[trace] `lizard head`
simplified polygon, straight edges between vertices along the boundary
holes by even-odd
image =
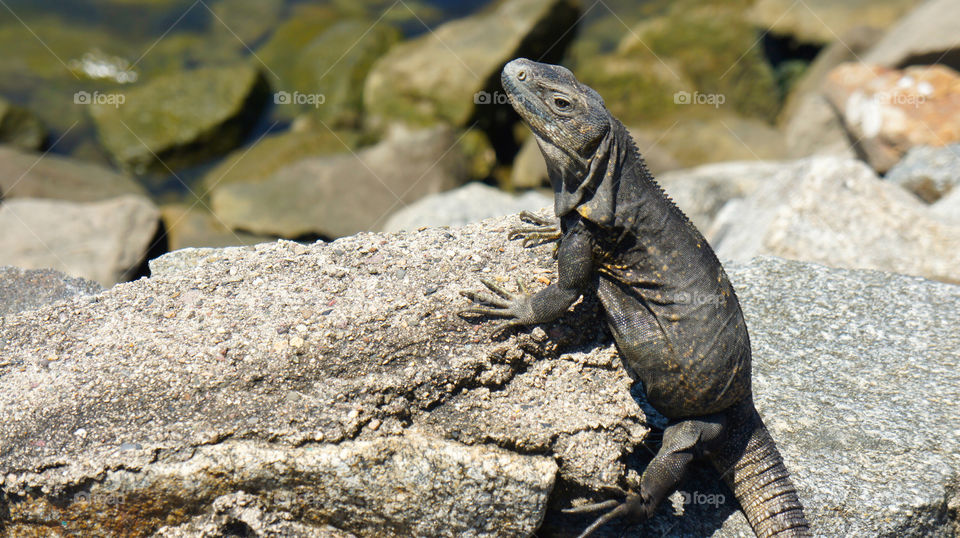
[[[531,129],[544,156],[555,195],[555,212],[561,218],[576,209],[580,214],[602,223],[612,222],[617,188],[616,157],[612,155],[614,124],[620,125],[611,117],[598,93],[575,78],[571,71],[561,66],[539,63],[521,57],[506,64],[501,75],[501,82],[513,107]]]
[[[575,161],[575,165],[585,168],[586,162],[610,129],[609,115],[599,94],[576,79],[570,70],[562,66],[539,63],[523,58],[518,58],[506,64],[501,75],[501,82],[513,107],[533,131],[544,153],[557,154],[557,158]]]

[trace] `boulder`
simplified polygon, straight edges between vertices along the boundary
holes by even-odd
[[[296,63],[299,52],[339,18],[337,11],[329,6],[321,6],[310,4],[296,4],[290,7],[290,13],[286,20],[273,30],[266,41],[256,50],[256,57],[269,67],[270,83],[274,86],[282,85],[296,76]]]
[[[901,161],[892,167],[886,175],[885,179],[899,185],[915,194],[927,203],[933,203],[956,188],[960,183],[960,142],[941,147],[917,146],[910,149]]]
[[[379,228],[393,211],[428,194],[449,190],[466,182],[467,166],[454,132],[446,127],[412,131],[398,127],[392,130],[384,141],[359,151],[303,159],[280,169],[264,181],[237,181],[214,189],[211,194],[212,210],[228,227],[253,233],[295,238],[311,234],[329,237],[337,237]]]
[[[900,187],[879,179],[872,170],[861,161],[828,157],[815,157],[797,161],[778,172],[751,196],[729,203],[721,210],[707,236],[712,238],[720,259],[747,260],[757,255],[768,254],[840,267],[874,269],[917,275],[944,281],[960,281],[960,229],[943,223],[931,217],[927,206]]]
[[[518,195],[512,195],[501,190],[481,183],[473,182],[462,187],[441,193],[429,195],[393,213],[386,221],[383,227],[383,231],[415,230],[422,227],[433,226],[461,226],[487,218],[508,215],[525,211],[536,211],[553,206],[553,197],[532,190]]]
[[[8,144],[26,150],[38,150],[44,143],[46,136],[45,130],[41,122],[33,113],[26,109],[15,105],[0,97],[0,144]]]
[[[48,269],[24,269],[0,265],[0,317],[24,311],[33,310],[49,304],[80,296],[99,293],[103,288],[98,283],[80,278],[74,278],[60,272]]]
[[[960,188],[954,188],[951,192],[940,199],[931,206],[931,214],[935,217],[954,226],[960,227]]]
[[[899,160],[907,150],[916,145],[942,146],[960,140],[960,73],[944,65],[913,66],[898,70],[860,63],[846,63],[834,68],[828,77],[824,92],[831,102],[840,112],[847,130],[874,169],[881,173],[885,172]]]
[[[956,25],[960,17],[960,3],[956,0],[927,0],[900,20],[880,41],[863,56],[863,61],[894,68],[935,63],[941,63],[960,71],[960,45],[956,38]]]
[[[557,60],[562,54],[569,29],[575,22],[578,10],[570,0],[509,0],[486,12],[446,23],[419,37],[399,44],[375,63],[366,80],[363,93],[364,105],[373,125],[383,125],[389,120],[399,120],[417,124],[432,123],[440,118],[457,126],[466,126],[479,106],[509,108],[499,82],[500,71],[506,62],[519,56]]]
[[[233,40],[237,47],[247,47],[257,42],[277,24],[284,7],[283,0],[216,0],[206,5],[211,15],[209,23],[211,33],[217,36],[218,40]]]
[[[0,197],[8,199],[21,197],[36,198],[47,198],[82,202],[102,200],[126,194],[145,194],[144,188],[129,177],[102,166],[48,153],[44,154],[25,152],[12,147],[0,145]]]
[[[136,276],[144,262],[158,228],[159,212],[145,196],[125,195],[120,197],[98,202],[73,202],[28,198],[8,200],[0,205],[0,266],[9,265],[31,269],[52,268],[72,276],[96,281],[107,287]]]
[[[842,36],[852,29],[861,25],[882,28],[888,28],[895,25],[903,16],[920,3],[920,0],[881,0],[836,2],[828,0],[806,0],[802,3],[795,3],[788,0],[757,0],[748,11],[748,17],[765,30],[774,34],[791,36],[798,42],[825,44],[843,40]]]
[[[672,124],[657,129],[645,128],[639,130],[640,136],[647,140],[653,140],[658,150],[673,156],[680,166],[689,167],[722,161],[767,160],[784,159],[786,151],[784,134],[765,121],[726,114],[715,115],[705,118],[679,118]]]
[[[200,183],[204,195],[212,191],[217,187],[236,182],[250,182],[265,181],[275,172],[283,167],[308,157],[345,152],[356,147],[359,137],[356,133],[349,131],[336,132],[325,129],[320,130],[288,131],[264,136],[252,144],[233,151],[206,173]]]
[[[267,98],[268,86],[258,69],[242,64],[225,67],[208,67],[162,75],[132,89],[101,95],[113,101],[98,102],[91,93],[90,113],[103,146],[121,168],[137,173],[174,170],[223,154],[239,145],[256,120]]]
[[[878,28],[869,26],[857,26],[842,35],[839,39],[825,46],[816,56],[803,72],[802,76],[792,85],[777,119],[779,125],[784,126],[798,120],[802,121],[805,112],[801,110],[801,106],[813,94],[820,94],[824,83],[831,70],[842,63],[856,60],[862,55],[882,37],[884,32]]]
[[[702,165],[695,168],[669,171],[654,177],[667,194],[704,235],[710,228],[713,220],[725,204],[731,200],[747,197],[776,175],[786,164],[782,162],[770,161],[735,161]]]
[[[168,250],[177,250],[189,247],[221,247],[247,245],[271,241],[275,239],[268,236],[258,236],[231,230],[221,222],[206,208],[198,205],[176,204],[168,204],[160,207],[160,211],[165,230]]]
[[[76,533],[189,536],[208,528],[212,533],[280,529],[297,534],[420,535],[552,535],[585,528],[591,518],[560,513],[581,495],[603,500],[636,478],[651,456],[641,443],[651,424],[664,424],[631,385],[598,318],[596,299],[588,298],[557,322],[493,338],[491,323],[468,322],[455,316],[466,300],[457,292],[477,285],[481,276],[536,285],[556,277],[549,244],[526,250],[503,234],[517,220],[511,216],[464,227],[392,235],[364,234],[309,246],[284,241],[252,247],[176,251],[153,262],[153,277],[113,288],[91,300],[59,304],[5,318],[0,333],[0,492],[9,533],[41,533],[52,526]],[[912,277],[763,258],[727,268],[742,300],[753,342],[756,402],[792,472],[816,534],[871,535],[948,535],[954,527],[960,447],[953,419],[960,410],[960,375],[957,360],[960,288]],[[630,529],[631,534],[749,536],[745,520],[715,472],[699,465],[681,488],[717,499],[716,505],[688,504],[679,517],[666,502],[652,521]]]
[[[370,21],[346,19],[338,22],[326,29],[302,48],[294,51],[293,68],[289,79],[280,81],[276,88],[290,97],[286,102],[275,100],[279,105],[276,112],[281,117],[292,117],[298,113],[310,113],[331,126],[360,127],[362,114],[364,82],[371,67],[400,37],[400,31],[385,23],[374,24]],[[314,101],[310,96],[318,96]]]
[[[783,133],[787,156],[791,158],[799,158],[811,156],[832,156],[850,158],[856,158],[856,151],[851,140],[837,111],[821,93],[811,93],[797,99],[792,117],[783,127]]]

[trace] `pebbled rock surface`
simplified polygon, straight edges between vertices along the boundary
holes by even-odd
[[[32,269],[52,268],[74,277],[86,278],[107,286],[132,278],[143,265],[157,232],[160,215],[158,209],[144,196],[126,195],[99,202],[76,203],[57,200],[33,199],[13,199],[0,204],[0,265],[9,265]]]
[[[960,229],[938,220],[924,203],[898,186],[882,180],[862,161],[830,157],[814,157],[793,162],[782,168],[751,196],[728,203],[718,214],[708,234],[721,259],[747,260],[757,255],[766,254],[842,267],[886,270],[952,282],[960,282]]]
[[[15,267],[4,266],[0,268],[0,317],[18,312],[36,309],[42,306],[80,295],[89,295],[99,293],[103,288],[98,283],[80,278],[74,278],[54,270],[46,269],[23,269]]]
[[[0,318],[0,510],[9,515],[7,532],[24,534],[55,526],[65,533],[183,536],[245,527],[267,536],[270,528],[315,535],[524,535],[565,536],[585,527],[588,519],[565,516],[558,511],[583,496],[599,500],[636,481],[650,455],[646,432],[663,421],[635,395],[599,319],[595,299],[587,297],[556,323],[494,338],[491,323],[474,323],[455,316],[467,301],[457,293],[484,277],[537,289],[556,277],[550,244],[527,250],[504,238],[516,217],[503,217],[464,227],[395,234],[362,234],[307,246],[284,241],[248,247],[180,250],[153,261],[153,277],[117,286],[100,294]],[[757,403],[795,476],[818,535],[948,534],[956,529],[958,445],[953,418],[960,409],[960,369],[957,364],[960,287],[900,275],[846,270],[765,258],[728,268],[742,300],[754,343]],[[676,517],[668,502],[653,521],[630,531],[660,535],[743,536],[747,525],[713,472],[699,467],[685,487],[689,493],[726,495],[717,505],[690,504]],[[624,530],[612,524],[606,535]]]

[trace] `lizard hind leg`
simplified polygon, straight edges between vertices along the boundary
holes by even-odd
[[[595,520],[579,537],[586,537],[611,520],[622,517],[638,522],[651,518],[661,502],[674,491],[684,478],[690,465],[695,459],[699,459],[723,441],[725,435],[726,414],[718,413],[713,415],[669,422],[663,434],[663,444],[642,475],[639,494],[631,494],[621,503],[611,501],[565,510],[566,513],[581,513],[598,511],[613,507],[610,511]]]

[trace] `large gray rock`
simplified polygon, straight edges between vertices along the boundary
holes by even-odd
[[[576,21],[578,10],[574,2],[567,0],[507,0],[487,12],[449,22],[417,38],[397,45],[375,63],[367,77],[363,91],[364,107],[374,124],[397,120],[419,123],[431,123],[439,118],[455,125],[466,126],[478,107],[499,106],[509,108],[500,89],[499,73],[505,63],[518,56],[560,58],[570,28]]]
[[[88,280],[70,277],[62,273],[47,269],[23,269],[15,267],[0,266],[0,317],[22,311],[35,309],[45,305],[78,296],[99,293],[103,288],[98,283]]]
[[[957,40],[957,23],[960,19],[960,0],[927,0],[901,20],[864,56],[862,61],[884,65],[888,67],[903,67],[917,64],[944,63],[960,71],[960,44]]]
[[[8,265],[31,269],[52,268],[72,276],[96,281],[105,286],[130,279],[140,268],[156,234],[159,221],[159,212],[149,199],[136,195],[126,195],[105,201],[80,203],[39,199],[13,199],[0,204],[0,266]]]
[[[862,161],[829,157],[815,157],[797,161],[785,167],[750,197],[727,204],[718,215],[709,234],[721,259],[747,260],[757,255],[768,254],[840,267],[876,269],[923,276],[944,281],[960,281],[960,230],[930,216],[928,207],[902,188],[882,180]]]
[[[735,161],[703,165],[695,168],[670,171],[656,176],[657,181],[676,204],[704,234],[708,231],[716,215],[728,201],[745,197],[751,194],[777,174],[786,164],[774,161]]]
[[[254,233],[294,238],[309,234],[337,237],[380,228],[391,212],[426,195],[454,188],[466,181],[467,164],[453,131],[443,126],[411,132],[403,128],[393,129],[385,140],[376,145],[354,152],[307,158],[281,168],[266,180],[236,181],[213,189],[211,200],[214,213],[229,227]]]
[[[773,434],[795,479],[816,536],[955,536],[960,528],[960,432],[955,418],[960,409],[960,286],[882,272],[842,270],[763,257],[747,265],[729,267],[730,275],[743,305],[754,351],[754,385],[756,404]],[[740,536],[751,536],[738,515],[725,523],[724,531],[737,529]]]
[[[950,193],[943,197],[931,206],[931,214],[935,217],[940,219],[955,226],[960,226],[960,188],[955,188]]]
[[[223,154],[237,146],[256,120],[267,98],[268,86],[260,72],[253,67],[242,64],[224,67],[208,67],[162,75],[134,88],[115,93],[113,102],[90,104],[90,112],[103,147],[120,167],[138,173],[149,171],[165,172],[201,162],[205,159]]]
[[[113,288],[79,308],[60,306],[5,319],[0,332],[0,488],[14,531],[24,532],[37,522],[35,508],[55,496],[66,501],[45,514],[91,532],[120,525],[134,534],[149,534],[163,525],[177,527],[214,512],[224,496],[244,491],[266,502],[265,512],[290,512],[305,527],[328,525],[359,534],[424,535],[530,535],[540,521],[556,480],[564,478],[570,486],[600,479],[609,488],[623,471],[622,456],[645,435],[642,412],[630,396],[626,374],[612,367],[609,349],[576,352],[559,361],[554,346],[562,341],[574,346],[593,341],[600,331],[562,328],[550,342],[543,331],[498,342],[489,328],[461,321],[453,312],[464,300],[457,292],[477,279],[483,266],[508,264],[547,269],[553,264],[548,245],[535,250],[537,260],[501,233],[474,227],[393,236],[364,234],[310,247],[286,241],[242,248],[176,251],[153,262],[153,277]],[[490,438],[472,441],[478,417],[491,425]],[[566,470],[558,471],[553,446],[564,447]],[[570,319],[587,323],[589,309]],[[42,497],[9,497],[28,490]]]
[[[454,190],[427,196],[393,213],[387,220],[382,229],[389,232],[411,230],[426,226],[460,226],[487,218],[514,214],[524,210],[535,211],[548,207],[553,208],[553,197],[534,191],[529,191],[519,195],[513,195],[483,184],[474,182]]]
[[[153,277],[111,289],[82,304],[63,303],[5,318],[0,333],[0,495],[11,534],[45,531],[50,525],[91,535],[121,527],[128,533],[185,536],[242,529],[336,536],[345,531],[365,535],[526,535],[544,518],[537,535],[566,535],[589,521],[560,514],[579,495],[609,496],[611,487],[635,481],[650,453],[639,445],[649,422],[662,423],[662,417],[642,413],[590,297],[556,323],[493,339],[489,322],[475,326],[454,315],[466,302],[457,292],[484,276],[532,283],[556,277],[548,244],[529,251],[504,238],[513,217],[453,229],[391,235],[365,234],[308,246],[283,241],[254,247],[177,251],[153,262]],[[957,364],[960,288],[901,275],[843,270],[767,258],[727,268],[740,294],[754,343],[756,403],[778,442],[818,535],[947,535],[955,529],[960,442],[953,419],[960,410],[960,369]],[[670,536],[749,536],[745,520],[713,472],[698,466],[683,491],[715,495],[719,505],[688,505],[680,518],[665,505],[654,520],[632,531]]]
[[[9,199],[15,197],[48,198],[76,201],[80,202],[102,200],[126,194],[145,194],[145,190],[131,178],[98,165],[56,155],[25,152],[12,147],[0,145],[0,197]]]
[[[956,188],[960,183],[960,144],[951,144],[943,147],[919,146],[911,148],[900,162],[893,166],[884,178],[912,192],[928,203],[933,203]]]

